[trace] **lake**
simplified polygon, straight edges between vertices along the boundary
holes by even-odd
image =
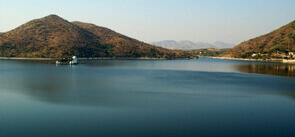
[[[295,136],[295,66],[277,63],[253,62],[201,58],[197,60],[86,60],[80,61],[81,64],[74,66],[58,66],[44,62],[30,61],[0,60],[0,137],[6,137],[79,137],[110,136],[114,137],[123,136],[168,136],[235,137],[286,137]]]

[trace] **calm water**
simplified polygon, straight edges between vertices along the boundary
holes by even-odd
[[[295,135],[295,69],[293,65],[222,60],[202,58],[198,60],[176,60],[156,61],[134,60],[108,60],[84,61],[78,66],[58,66],[37,62],[0,60],[0,137],[33,137],[37,136],[44,137],[59,137],[116,136],[204,136],[209,137],[213,136],[226,137],[235,136],[244,137],[291,137]]]

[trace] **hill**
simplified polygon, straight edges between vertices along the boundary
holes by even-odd
[[[106,28],[97,26],[93,24],[78,22],[70,22],[56,15],[50,15],[43,18],[30,21],[17,28],[5,33],[0,34],[0,50],[1,48],[0,56],[13,57],[47,57],[56,58],[69,57],[75,55],[79,57],[138,57],[161,58],[186,58],[190,56],[187,52],[175,50],[170,50],[150,45],[128,37]]]
[[[223,56],[227,56],[241,58],[247,58],[252,57],[253,53],[266,56],[269,58],[280,58],[285,54],[288,52],[294,52],[295,50],[295,21],[292,22],[280,28],[265,35],[260,36],[253,39],[251,39],[242,43],[235,47],[229,52],[228,53],[223,55]]]
[[[110,45],[114,46],[112,49],[111,56],[126,57],[151,57],[162,58],[160,57],[169,58],[187,58],[188,56],[188,52],[177,50],[170,50],[163,48],[155,46],[150,45],[146,43],[138,41],[138,40],[125,36],[107,28],[98,26],[93,24],[80,22],[74,21],[76,22],[71,22],[74,24],[82,28],[87,30],[100,38],[102,44],[106,45]]]
[[[29,22],[24,24],[17,28],[6,33],[1,34],[0,40],[1,56],[18,57],[59,57],[76,54],[83,57],[88,56],[93,53],[88,53],[88,50],[92,50],[98,55],[103,55],[107,52],[104,51],[107,47],[101,44],[98,37],[84,29],[81,28],[55,15],[51,15],[40,19],[33,20]]]

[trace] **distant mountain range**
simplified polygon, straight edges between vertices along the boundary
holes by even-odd
[[[226,48],[231,48],[235,46],[235,44],[227,43],[219,41],[213,43],[199,42],[194,42],[186,40],[187,41],[181,41],[167,40],[163,40],[165,41],[154,42],[150,43],[150,44],[158,46],[165,48],[171,49],[188,50],[198,49],[211,48],[221,49]]]
[[[22,25],[17,28],[5,33],[0,33],[0,56],[9,57],[27,57],[56,58],[69,57],[74,55],[80,57],[130,57],[135,58],[139,57],[154,58],[186,58],[190,56],[188,52],[177,50],[171,50],[154,46],[120,34],[112,30],[89,23],[76,22],[70,22],[56,15],[50,15],[43,18],[30,21]]]
[[[170,49],[180,49],[189,50],[198,55],[203,56],[221,56],[225,57],[244,58],[253,58],[257,59],[261,58],[263,59],[276,58],[280,58],[287,57],[295,53],[295,20],[267,34],[251,39],[247,41],[243,42],[236,46],[234,44],[230,44],[222,42],[217,42],[210,44],[211,43],[197,42],[197,43],[189,41],[181,41],[179,42],[171,40],[156,42],[151,43],[151,44],[159,46]],[[198,50],[191,50],[196,49]]]
[[[254,54],[253,53],[266,55],[271,58],[276,57],[280,57],[279,53],[283,53],[284,54],[290,52],[295,52],[295,21],[292,22],[284,26],[265,35],[260,36],[249,40],[242,43],[236,46],[227,53],[222,56],[224,56],[248,58],[252,56]]]

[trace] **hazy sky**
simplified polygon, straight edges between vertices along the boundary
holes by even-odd
[[[33,19],[38,18],[52,14],[56,14],[70,21],[80,21],[92,23],[112,29],[118,32],[145,42],[150,42],[164,40],[185,40],[210,42],[221,41],[233,43],[237,44],[248,39],[267,33],[294,20],[295,20],[295,0],[0,0],[0,32],[5,32],[17,27],[22,24]]]

